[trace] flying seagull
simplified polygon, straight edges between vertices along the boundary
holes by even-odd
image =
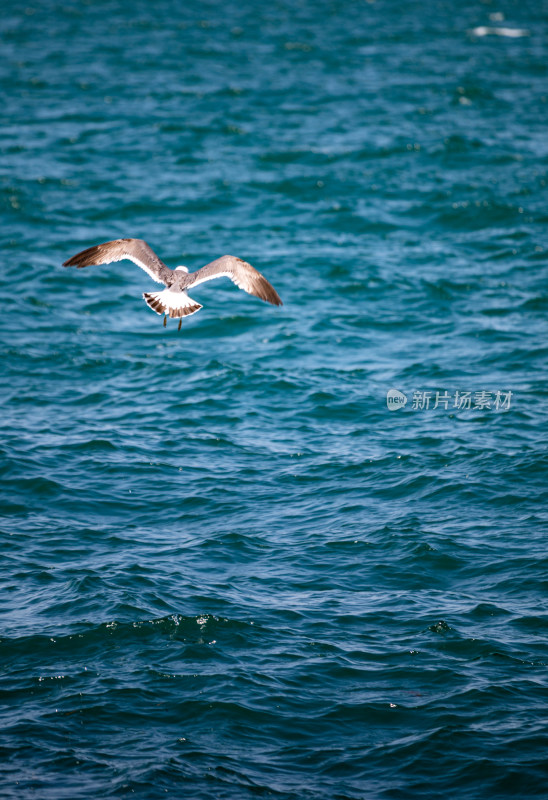
[[[147,243],[143,240],[130,238],[111,241],[86,249],[64,262],[65,267],[75,266],[81,268],[92,265],[108,264],[126,259],[131,260],[145,271],[153,280],[166,286],[163,291],[143,293],[144,301],[159,315],[164,314],[164,327],[168,316],[172,318],[179,318],[179,331],[183,316],[194,314],[203,306],[187,295],[187,289],[216,278],[228,277],[242,290],[274,305],[282,305],[281,299],[268,280],[248,263],[239,258],[229,255],[225,255],[213,261],[195,272],[190,273],[185,266],[178,266],[174,271],[165,265]]]

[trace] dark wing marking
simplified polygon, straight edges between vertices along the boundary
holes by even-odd
[[[185,289],[195,286],[204,282],[225,276],[230,278],[239,288],[265,301],[275,305],[282,305],[282,301],[274,288],[265,277],[249,264],[241,259],[229,255],[225,255],[215,260],[188,276],[189,280],[185,282]]]
[[[68,259],[63,265],[67,267],[74,266],[81,268],[92,265],[106,264],[127,259],[132,261],[144,270],[152,278],[157,282],[168,285],[173,281],[173,271],[163,263],[146,242],[141,239],[129,239],[115,240],[91,247]]]

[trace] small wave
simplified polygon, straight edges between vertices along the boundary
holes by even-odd
[[[526,29],[518,28],[483,26],[478,26],[469,31],[470,34],[477,37],[494,36],[513,38],[520,38],[530,36],[530,31]]]

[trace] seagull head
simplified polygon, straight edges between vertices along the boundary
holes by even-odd
[[[175,271],[182,271],[186,273],[190,272],[189,271],[187,267],[182,265],[181,266],[177,266],[175,269]]]

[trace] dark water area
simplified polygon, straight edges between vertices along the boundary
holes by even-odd
[[[313,800],[548,797],[547,313],[548,309],[548,5],[538,2],[272,2],[33,2],[5,5],[0,24],[1,349],[0,692],[0,796],[19,800],[100,797]],[[243,257],[268,277],[285,303],[276,309],[220,280],[192,291],[203,310],[166,328],[140,297],[158,286],[131,262],[67,271],[60,264],[84,247],[119,237],[143,237],[169,265],[196,269],[224,252]],[[388,391],[401,402],[388,408]]]

